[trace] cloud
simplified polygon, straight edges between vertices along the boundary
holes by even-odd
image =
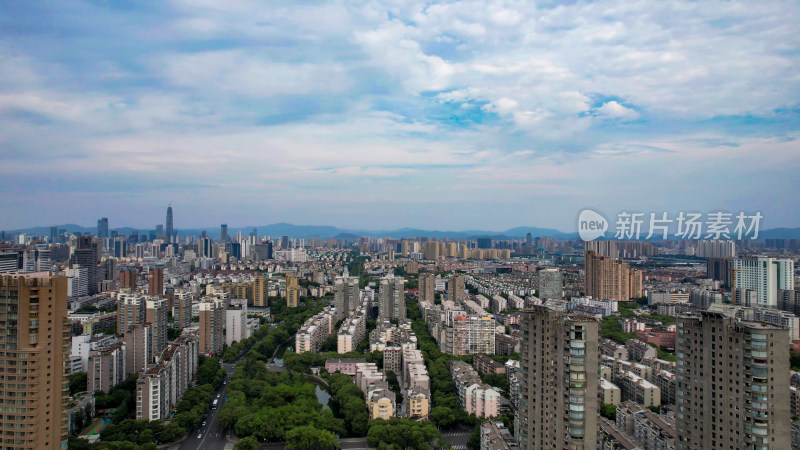
[[[638,201],[665,207],[691,197],[695,209],[746,206],[764,198],[751,192],[772,192],[767,207],[788,226],[800,219],[800,212],[789,206],[797,189],[800,80],[800,41],[796,40],[798,3],[767,0],[754,9],[745,1],[620,2],[613,0],[548,4],[470,0],[461,2],[331,1],[311,2],[236,0],[223,5],[209,0],[175,0],[164,3],[127,5],[79,1],[42,6],[30,2],[6,12],[0,20],[0,156],[3,160],[2,196],[0,227],[80,218],[107,207],[136,225],[145,210],[170,193],[201,219],[219,214],[250,218],[256,211],[285,220],[330,218],[384,227],[401,220],[474,228],[513,219],[557,228],[574,221],[574,210],[596,202],[598,207]],[[48,202],[44,212],[30,212],[45,188],[63,202]],[[360,202],[358,211],[336,211],[334,202]],[[395,211],[413,209],[421,201],[430,208],[407,217]],[[127,191],[135,209],[118,206]],[[102,187],[83,191],[75,179]],[[699,191],[716,193],[700,199],[688,194]],[[642,176],[654,187],[641,186]]]
[[[609,101],[594,110],[594,114],[599,117],[607,119],[618,119],[627,121],[639,119],[640,115],[633,108],[628,108],[616,101]]]

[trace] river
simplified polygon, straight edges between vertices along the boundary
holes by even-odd
[[[331,397],[329,393],[323,389],[319,385],[315,385],[315,391],[316,397],[318,401],[323,407],[323,409],[330,409],[328,403]]]

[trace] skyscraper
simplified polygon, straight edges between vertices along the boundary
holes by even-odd
[[[699,316],[684,316],[677,319],[676,359],[678,375],[676,393],[678,449],[790,449],[790,413],[789,360],[787,353],[788,330],[773,325],[736,319],[721,311],[702,311]]]
[[[523,312],[521,318],[522,337],[521,341],[520,394],[516,435],[521,449],[595,449],[597,445],[597,430],[598,350],[597,343],[599,330],[597,318],[564,312],[562,303],[554,306],[539,305]]]
[[[3,381],[0,385],[0,403],[5,405],[1,422],[5,430],[0,437],[0,447],[11,449],[61,449],[67,446],[67,423],[68,377],[65,367],[69,366],[70,331],[67,319],[67,277],[52,277],[47,273],[40,272],[17,275],[0,276],[0,336],[0,371]]]
[[[228,240],[228,228],[227,224],[221,224],[221,228],[220,241],[223,242],[227,242]]]
[[[173,227],[173,210],[170,203],[167,209],[166,218],[166,228],[165,232],[167,241],[169,243],[173,243],[174,230]]]
[[[97,237],[101,239],[109,237],[109,227],[108,218],[102,218],[98,219],[97,230]]]

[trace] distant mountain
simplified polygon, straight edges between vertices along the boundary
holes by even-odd
[[[498,240],[517,238],[525,238],[528,232],[534,237],[549,237],[561,239],[578,239],[577,233],[567,233],[555,229],[520,226],[501,231],[475,230],[453,231],[428,230],[413,228],[401,228],[393,230],[365,230],[340,228],[332,226],[297,225],[282,222],[268,225],[229,228],[228,233],[230,237],[240,231],[246,236],[255,228],[260,236],[269,236],[274,239],[283,236],[306,239],[313,238],[328,239],[332,238],[345,239],[355,239],[366,236],[375,238],[388,237],[395,239],[420,237],[424,236],[437,239],[474,239],[480,237],[487,237]],[[778,228],[760,231],[759,240],[779,238],[792,239],[800,239],[800,228]],[[205,230],[210,237],[218,238],[220,234],[220,227],[210,227],[206,228],[176,228],[180,236],[198,236]],[[30,235],[49,235],[50,226],[10,230],[6,230],[6,235],[14,235],[22,233]],[[71,233],[96,233],[96,227],[86,227],[74,224],[57,225],[57,229],[65,229]],[[126,227],[111,229],[125,236],[135,233],[146,234],[155,228],[141,229]]]

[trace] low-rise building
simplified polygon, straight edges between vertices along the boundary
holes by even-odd
[[[625,346],[628,351],[629,359],[639,361],[646,358],[657,358],[657,350],[643,341],[636,339],[629,339],[625,344]]]
[[[601,378],[598,388],[598,394],[600,403],[605,404],[611,404],[616,405],[621,402],[621,389],[613,383],[605,379]]]
[[[360,363],[366,363],[366,359],[360,358],[328,358],[325,363],[325,368],[328,373],[332,373],[339,372],[351,376],[356,376],[356,366]]]
[[[500,395],[490,386],[482,382],[476,371],[469,365],[461,361],[451,361],[451,372],[452,378],[456,386],[456,391],[461,405],[468,414],[474,414],[478,417],[495,417],[498,413],[498,403],[500,399]]]
[[[632,372],[615,372],[612,376],[612,382],[621,389],[621,397],[623,401],[631,400],[646,407],[653,406],[661,406],[661,393],[659,388],[645,379],[636,375]]]
[[[505,428],[503,422],[499,421],[486,421],[481,424],[480,429],[480,450],[509,450],[519,448],[513,436],[509,430]]]
[[[494,374],[505,374],[505,365],[486,355],[480,354],[473,357],[473,366],[479,374],[495,373]]]

